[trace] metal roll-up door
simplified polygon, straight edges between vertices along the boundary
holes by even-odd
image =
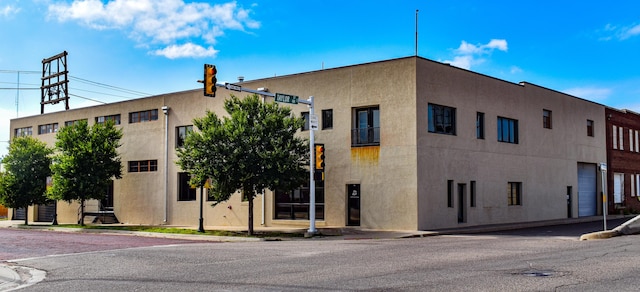
[[[39,222],[52,222],[55,214],[55,204],[50,204],[48,205],[38,205],[37,208],[37,216],[36,221]]]
[[[15,210],[14,208],[14,213],[12,219],[13,220],[25,220],[26,216],[26,213],[25,208],[16,208]]]
[[[578,163],[578,217],[594,216],[597,215],[597,170],[595,164]]]

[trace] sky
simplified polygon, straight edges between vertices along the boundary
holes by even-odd
[[[277,0],[199,1],[164,0],[0,0],[0,156],[6,154],[10,118],[39,115],[42,60],[68,51],[70,108],[84,107],[160,94],[201,88],[204,63],[217,65],[219,82],[235,82],[240,75],[250,80],[411,56],[417,52],[419,56],[515,83],[525,81],[612,107],[640,112],[640,101],[635,99],[640,93],[640,2],[628,0],[611,2],[597,1],[482,1],[478,0],[442,1],[401,0],[397,1]],[[45,113],[64,110],[63,104],[45,107]]]

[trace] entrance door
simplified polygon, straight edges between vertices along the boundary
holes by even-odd
[[[458,184],[458,223],[465,223],[466,221],[466,184]]]
[[[113,196],[114,194],[113,181],[111,181],[108,187],[106,195],[100,202],[100,211],[113,211],[114,204],[114,200]]]
[[[360,184],[349,184],[347,187],[347,226],[360,226]]]

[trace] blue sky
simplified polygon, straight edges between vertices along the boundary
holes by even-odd
[[[416,9],[418,11],[418,55],[512,82],[526,81],[614,107],[640,111],[640,102],[635,99],[640,93],[640,4],[636,1],[430,1],[314,1],[262,0],[242,1],[125,0],[0,0],[0,138],[3,142],[9,139],[9,119],[39,114],[40,91],[28,88],[39,88],[43,59],[67,50],[70,75],[70,107],[74,108],[100,104],[92,101],[112,102],[151,95],[199,88],[204,62],[218,66],[218,80],[233,82],[239,76],[254,79],[408,56],[415,54]],[[61,106],[45,108],[45,112],[62,110]],[[6,148],[6,142],[0,143],[0,156]]]

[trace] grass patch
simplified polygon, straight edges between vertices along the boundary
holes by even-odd
[[[201,235],[206,236],[221,236],[244,237],[256,237],[260,238],[277,237],[303,237],[303,234],[295,233],[254,231],[254,236],[249,236],[246,231],[211,230],[205,230],[204,234],[194,229],[179,228],[155,226],[115,226],[89,225],[81,226],[77,224],[64,224],[57,227],[88,229],[111,230],[133,231],[138,232],[168,233],[173,234]]]

